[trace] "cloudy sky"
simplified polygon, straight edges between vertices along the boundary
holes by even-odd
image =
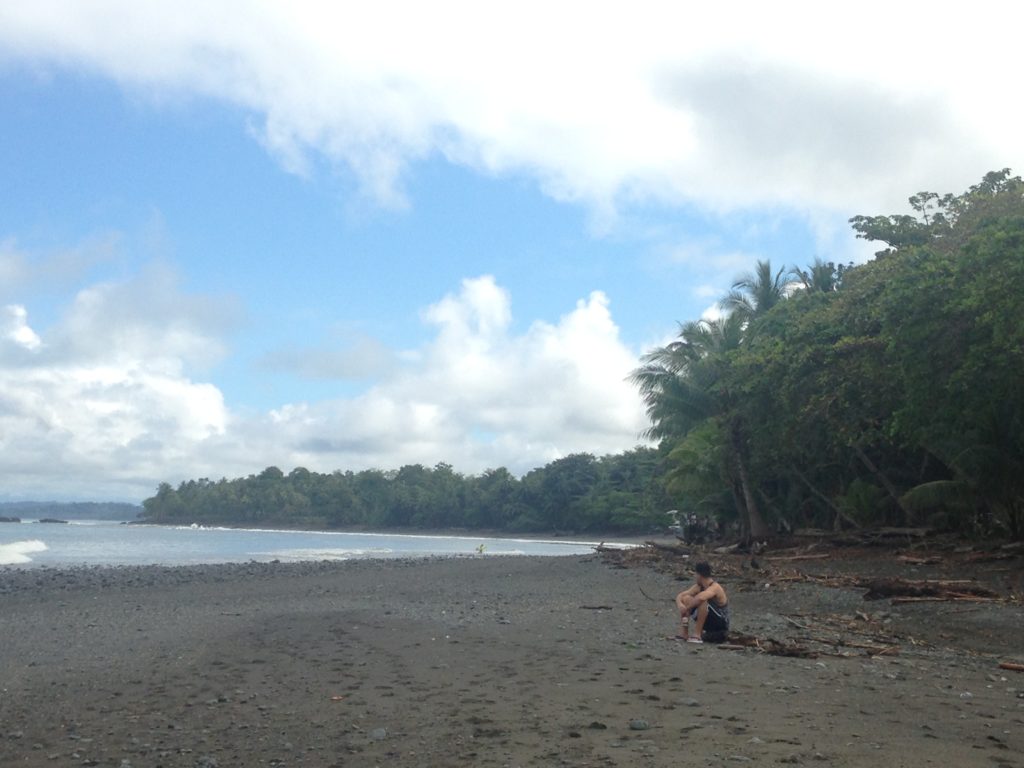
[[[246,475],[269,465],[329,470],[448,461],[464,473],[504,465],[519,473],[571,452],[611,453],[634,446],[645,425],[639,400],[625,378],[645,348],[669,339],[677,322],[700,317],[757,258],[792,266],[815,258],[864,260],[871,251],[851,238],[846,221],[852,214],[902,212],[910,193],[960,191],[994,168],[1024,168],[1017,32],[1023,20],[1013,4],[860,3],[854,11],[830,4],[638,2],[623,4],[567,3],[376,3],[0,0],[0,495],[7,499],[143,499],[163,480]]]

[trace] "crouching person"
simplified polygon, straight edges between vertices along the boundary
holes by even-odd
[[[696,584],[677,594],[676,603],[680,613],[681,627],[675,638],[691,643],[720,642],[725,640],[729,629],[730,614],[727,594],[723,586],[713,578],[710,565],[706,562],[700,562],[695,565]]]

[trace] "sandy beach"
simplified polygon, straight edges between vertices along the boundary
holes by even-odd
[[[1018,603],[987,606],[865,604],[859,591],[798,583],[783,589],[750,585],[732,590],[734,629],[759,635],[798,632],[791,619],[868,611],[897,635],[918,637],[892,656],[802,659],[672,642],[676,621],[670,599],[681,586],[672,576],[651,570],[614,568],[596,555],[564,558],[483,558],[118,569],[0,571],[0,766],[224,767],[229,766],[728,766],[746,765],[911,766],[1024,766],[1024,674],[999,670],[996,660],[1024,655],[1024,613]]]

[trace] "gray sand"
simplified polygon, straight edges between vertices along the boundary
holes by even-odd
[[[0,571],[0,765],[5,766],[421,766],[716,766],[796,764],[842,766],[1024,766],[1024,675],[995,669],[993,658],[953,647],[905,650],[899,657],[806,660],[671,642],[677,622],[669,599],[680,585],[652,571],[613,569],[595,557],[473,559],[165,568]],[[783,592],[733,592],[735,629],[760,634],[784,631],[780,612],[863,610],[855,593],[801,586]],[[900,620],[920,621],[909,611]]]

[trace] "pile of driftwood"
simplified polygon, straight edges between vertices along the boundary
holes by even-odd
[[[693,563],[706,559],[713,561],[716,575],[732,587],[740,588],[767,585],[784,589],[793,583],[812,583],[834,588],[864,589],[864,600],[890,600],[892,604],[947,602],[991,603],[1015,600],[979,584],[974,579],[919,579],[866,577],[850,573],[836,573],[826,565],[836,559],[856,561],[868,554],[849,549],[816,552],[814,545],[780,550],[726,554],[692,548],[683,543],[675,544],[649,542],[644,546],[628,549],[597,548],[603,557],[616,568],[647,567],[688,582],[693,579]],[[903,647],[927,645],[923,641],[907,636],[896,637],[888,627],[866,612],[858,611],[851,615],[781,616],[792,629],[775,637],[760,637],[731,632],[727,642],[716,645],[723,650],[753,650],[760,653],[797,658],[840,657],[878,658],[898,655]],[[905,566],[938,565],[950,562],[935,556],[904,554],[893,558]]]
[[[864,595],[864,600],[874,600],[890,598],[893,604],[922,602],[940,602],[951,601],[974,602],[990,602],[999,601],[1003,599],[998,593],[976,584],[973,579],[944,580],[940,579],[909,580],[905,579],[876,579],[859,584],[868,590]]]
[[[932,602],[996,602],[1008,599],[971,579],[939,579],[867,578],[849,574],[817,573],[802,568],[837,559],[837,552],[815,552],[806,547],[775,551],[771,554],[720,554],[698,550],[683,544],[667,544],[650,541],[641,546],[629,549],[596,548],[613,567],[625,568],[644,566],[686,581],[692,578],[692,564],[703,559],[714,559],[716,576],[740,587],[766,583],[781,587],[793,583],[814,583],[833,588],[865,589],[864,600],[890,599],[893,604]],[[942,561],[938,557],[901,554],[896,557],[897,561],[910,566],[936,564]],[[845,551],[845,558],[856,557],[856,552]]]
[[[901,648],[900,640],[887,631],[884,626],[866,613],[858,612],[854,616],[828,615],[816,615],[801,621],[789,616],[781,617],[799,632],[783,641],[772,638],[761,638],[741,633],[730,633],[728,641],[717,646],[724,650],[752,649],[772,655],[800,658],[815,658],[826,656],[845,658],[866,657],[874,658],[899,655]],[[919,646],[924,644],[912,638],[906,638],[912,645]]]

